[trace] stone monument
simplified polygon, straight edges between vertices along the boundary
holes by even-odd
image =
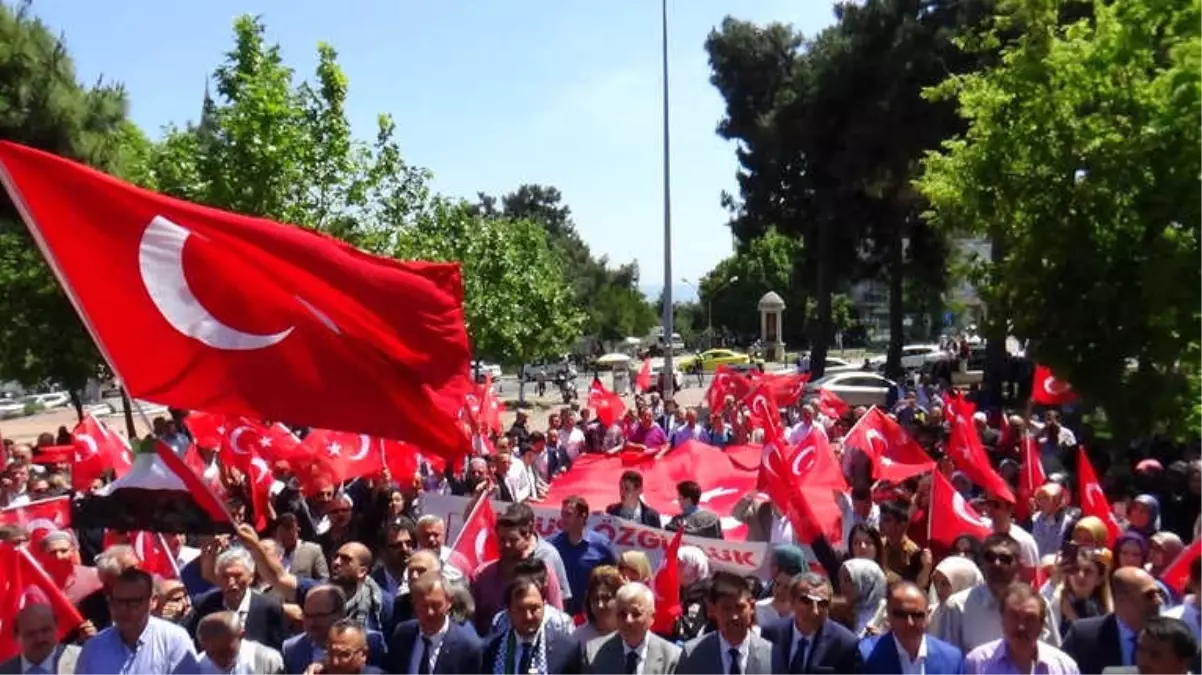
[[[785,358],[785,346],[783,341],[782,322],[783,311],[786,307],[785,303],[779,295],[772,290],[761,297],[757,305],[761,316],[761,336],[766,360],[777,362],[783,362]]]

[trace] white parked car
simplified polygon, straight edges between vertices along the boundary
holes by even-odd
[[[43,408],[50,409],[64,407],[70,403],[70,395],[66,392],[50,392],[52,393],[38,394],[33,397]]]
[[[827,375],[809,383],[806,390],[806,399],[819,396],[819,389],[826,389],[837,395],[850,406],[885,406],[890,392],[896,388],[896,383],[875,373],[863,371],[847,371]]]
[[[861,372],[861,366],[840,358],[827,356],[825,363],[824,375],[842,372]]]
[[[949,358],[950,355],[937,344],[916,344],[903,346],[902,350],[901,365],[903,369],[908,370],[920,369],[925,365]],[[887,353],[869,359],[870,366],[877,370],[883,369],[887,360]]]
[[[495,364],[484,361],[473,361],[471,364],[471,374],[474,378],[478,372],[480,376],[490,375],[494,381],[499,379],[502,375],[502,369],[500,365]]]

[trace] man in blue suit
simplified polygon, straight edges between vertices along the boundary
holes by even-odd
[[[405,675],[445,675],[482,672],[482,646],[473,631],[459,625],[449,617],[451,602],[445,580],[439,572],[430,570],[411,582],[409,587],[415,618],[398,624],[391,637],[389,644],[388,672]]]
[[[309,591],[304,598],[302,607],[304,632],[284,641],[282,652],[286,672],[297,674],[302,673],[313,663],[320,661],[324,653],[330,629],[336,622],[344,618],[346,611],[346,596],[342,589],[331,584],[322,584]],[[366,661],[368,665],[377,667],[384,666],[387,646],[383,635],[373,630],[367,630],[365,636],[368,652]]]
[[[928,598],[917,585],[907,581],[895,584],[890,590],[887,601],[887,609],[891,631],[883,635],[865,638],[860,646],[864,661],[863,673],[883,674],[890,673],[912,673],[921,672],[927,675],[958,675],[963,670],[963,655],[957,647],[925,634],[928,623]]]
[[[793,616],[762,628],[762,636],[773,643],[772,658],[772,673],[800,675],[811,673],[856,673],[861,671],[862,661],[858,639],[850,630],[828,618],[833,589],[828,579],[812,572],[804,572],[791,579],[791,591]]]

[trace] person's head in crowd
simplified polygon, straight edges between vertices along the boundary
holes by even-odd
[[[133,548],[128,545],[120,544],[111,546],[97,556],[95,561],[99,578],[105,587],[110,587],[125,570],[138,567],[140,561]]]
[[[1168,565],[1172,563],[1185,548],[1185,544],[1177,534],[1167,531],[1162,531],[1152,535],[1149,541],[1148,558],[1149,565],[1148,570],[1153,576],[1158,577]]]
[[[440,552],[445,543],[446,524],[442,517],[434,514],[427,514],[422,516],[417,520],[415,532],[417,547],[424,549]]]
[[[33,449],[28,444],[18,444],[13,446],[9,454],[10,460],[10,466],[16,466],[28,468],[32,466]],[[53,445],[52,441],[49,445]]]
[[[387,488],[388,493],[387,504],[387,518],[393,518],[403,516],[406,506],[406,500],[404,492],[397,486]]]
[[[1105,612],[1112,612],[1113,604],[1109,580],[1112,560],[1110,552],[1104,549],[1079,549],[1076,559],[1065,570],[1065,576],[1061,583],[1072,596],[1080,600],[1094,599]]]
[[[1129,529],[1149,536],[1160,528],[1160,505],[1158,499],[1150,494],[1139,494],[1131,503],[1128,508],[1127,517]]]
[[[552,448],[558,448],[559,446],[560,436],[559,429],[555,428],[547,429],[546,436],[546,446]],[[553,419],[558,419],[557,417],[553,417]]]
[[[709,559],[705,552],[698,547],[690,545],[682,545],[678,551],[678,577],[681,587],[684,588],[710,577]]]
[[[929,615],[928,597],[917,585],[909,581],[902,581],[894,584],[888,589],[886,609],[890,629],[901,644],[913,652],[917,651],[927,628]]]
[[[422,633],[428,636],[438,634],[449,619],[451,608],[451,597],[447,587],[447,582],[439,572],[427,572],[410,580],[409,588],[413,605],[414,616],[417,620]]]
[[[112,583],[106,594],[111,619],[126,644],[134,644],[139,640],[149,620],[151,600],[153,593],[153,580],[150,574],[135,567],[129,567],[120,572]]]
[[[335,530],[342,530],[349,526],[352,520],[353,508],[353,502],[351,498],[348,494],[338,491],[330,501],[325,512],[329,520],[330,527]]]
[[[1190,672],[1191,665],[1198,653],[1199,647],[1198,642],[1189,626],[1182,620],[1165,616],[1151,617],[1138,635],[1135,656],[1136,664],[1140,673],[1151,674],[1183,675]]]
[[[708,610],[717,627],[719,634],[732,646],[741,645],[746,638],[748,633],[755,624],[755,602],[746,580],[739,576],[728,572],[716,572],[711,579],[708,596]]]
[[[985,580],[996,598],[1000,598],[1008,586],[1014,582],[1020,570],[1020,547],[1016,540],[1006,534],[1000,533],[995,533],[988,536],[983,542],[981,558]]]
[[[949,556],[940,561],[936,566],[931,576],[931,582],[936,598],[941,605],[953,594],[982,585],[984,581],[983,575],[973,560],[962,556]]]
[[[1036,490],[1034,494],[1035,505],[1039,512],[1045,516],[1050,518],[1060,511],[1065,505],[1063,501],[1064,490],[1060,485],[1052,483],[1047,483]]]
[[[501,436],[497,438],[494,446],[498,454],[511,452],[512,442],[510,436]],[[490,459],[494,459],[494,468],[495,466],[496,454]]]
[[[544,433],[540,431],[534,431],[529,434],[528,440],[529,448],[534,451],[536,456],[544,450],[546,446],[546,437]],[[530,460],[531,463],[534,460]]]
[[[994,532],[1007,533],[1013,521],[1014,505],[1010,500],[996,495],[987,495],[984,504],[984,514],[991,519]]]
[[[224,601],[227,609],[237,609],[241,604],[245,595],[249,591],[255,575],[255,565],[253,557],[247,550],[239,547],[234,547],[226,550],[219,554],[215,563],[215,570]]]
[[[906,535],[909,525],[908,505],[898,501],[888,501],[880,505],[879,523],[881,535],[885,541],[895,546],[900,545]]]
[[[1103,547],[1107,545],[1109,540],[1109,531],[1107,525],[1099,518],[1095,516],[1083,516],[1074,524],[1071,537],[1072,541],[1082,547]]]
[[[873,502],[871,488],[865,485],[857,485],[852,489],[851,496],[853,511],[859,518],[866,518],[872,513]]]
[[[29,495],[31,500],[36,500],[44,498],[48,496],[51,490],[50,481],[46,475],[32,477],[28,480],[26,490]]]
[[[643,478],[640,472],[632,470],[627,470],[622,475],[619,482],[619,493],[622,505],[629,509],[633,508],[641,504],[641,499],[643,488]]]
[[[12,630],[22,657],[31,664],[41,664],[51,656],[58,644],[57,629],[57,622],[52,609],[47,603],[28,603],[17,612]]]
[[[1142,569],[1131,567],[1121,567],[1113,573],[1111,580],[1111,588],[1113,596],[1114,614],[1132,630],[1140,630],[1148,619],[1159,614],[1165,599],[1161,588],[1154,578]]]
[[[324,646],[328,637],[330,627],[337,621],[343,618],[346,610],[347,596],[345,592],[336,585],[326,583],[313,588],[305,595],[302,611],[302,625],[307,635],[314,645]]]
[[[793,578],[790,585],[794,624],[799,634],[812,637],[816,635],[829,615],[833,592],[830,582],[826,577],[806,570]]]
[[[71,531],[59,530],[45,534],[40,543],[40,561],[45,569],[56,582],[63,583],[79,563],[79,555],[75,537]]]
[[[849,532],[847,545],[849,554],[854,557],[877,561],[882,561],[884,557],[884,542],[879,532],[873,527],[865,523],[856,523]]]
[[[184,584],[177,579],[169,579],[155,578],[154,592],[151,611],[154,616],[168,621],[177,622],[182,620],[192,607],[191,599]]]
[[[650,583],[652,576],[652,569],[649,559],[643,551],[631,549],[621,553],[618,557],[617,567],[624,579],[628,582]]]
[[[571,496],[564,499],[561,506],[561,529],[571,537],[576,538],[582,537],[588,521],[590,510],[588,503],[580,496]]]
[[[1012,583],[1000,592],[999,599],[1003,637],[1016,662],[1033,659],[1037,652],[1037,644],[1045,622],[1047,607],[1040,595],[1028,583]]]
[[[0,473],[0,488],[14,494],[19,493],[27,489],[27,485],[29,477],[29,465],[18,463],[15,461],[6,467]]]
[[[371,570],[373,558],[370,550],[362,544],[357,542],[348,542],[337,550],[330,564],[330,578],[332,582],[337,584],[349,591],[356,588],[364,582]]]
[[[505,598],[506,608],[512,628],[520,640],[529,641],[535,638],[542,626],[545,606],[545,601],[541,584],[535,579],[529,576],[518,576],[506,587]]]
[[[1114,542],[1113,553],[1116,568],[1129,567],[1143,567],[1147,560],[1148,548],[1148,541],[1141,533],[1133,531],[1128,531],[1121,534]]]
[[[526,503],[516,503],[510,505],[497,521],[497,531],[499,539],[501,539],[502,559],[509,555],[509,560],[517,560],[529,556],[535,549],[538,538],[534,528],[534,510]],[[517,541],[512,538],[515,533],[522,541]]]
[[[998,465],[998,473],[1009,486],[1013,487],[1017,487],[1020,474],[1020,466],[1017,461],[1011,458],[1004,458]]]
[[[839,572],[839,593],[855,607],[857,620],[857,632],[863,631],[879,610],[881,604],[884,600],[887,584],[886,576],[883,570],[875,561],[856,558],[851,558],[843,562]]]
[[[277,515],[274,531],[275,539],[285,551],[291,552],[297,545],[300,538],[300,532],[299,523],[295,514],[291,512],[284,512]]]
[[[340,619],[329,628],[322,671],[323,675],[354,675],[362,672],[366,663],[368,652],[366,633],[363,627],[353,620]]]
[[[196,631],[197,642],[209,660],[222,672],[231,672],[237,661],[244,633],[244,629],[237,613],[230,611],[221,611],[207,615],[199,621]]]
[[[497,452],[494,456],[494,472],[500,481],[509,474],[512,464],[512,456],[508,450],[502,451],[499,447]]]
[[[615,612],[616,629],[627,647],[634,648],[643,643],[653,623],[655,615],[655,595],[649,588],[641,583],[633,582],[616,589]]]
[[[25,543],[28,538],[27,534],[24,528],[18,525],[12,524],[4,524],[0,526],[0,542],[9,542],[18,545]]]
[[[617,616],[616,593],[626,582],[615,566],[603,565],[594,568],[590,573],[588,586],[586,592],[584,607],[587,620],[596,630],[599,635],[606,635],[617,629]]]
[[[451,603],[450,614],[451,620],[461,625],[469,623],[473,620],[475,613],[475,602],[468,585],[460,580],[447,580],[447,587]]]
[[[236,525],[246,522],[247,510],[246,504],[240,497],[234,496],[228,498],[225,503],[227,509],[230,515],[231,521]]]
[[[693,481],[682,481],[677,484],[676,489],[678,500],[682,513],[687,514],[691,513],[697,509],[700,503],[702,492],[700,485]]]
[[[547,430],[559,429],[562,423],[561,419],[562,411],[552,413],[548,416],[547,425]]]
[[[401,516],[389,521],[385,534],[383,558],[383,564],[394,577],[398,577],[406,567],[408,561],[414,549],[416,541],[416,527],[411,519]]]
[[[415,579],[431,572],[442,573],[442,564],[440,559],[436,553],[426,549],[422,549],[412,554],[408,559],[405,570],[405,578],[411,582]]]
[[[801,549],[793,544],[779,544],[772,547],[770,558],[769,572],[772,585],[772,596],[782,602],[787,601],[790,597],[791,579],[807,569],[804,555]]]
[[[468,483],[473,489],[478,485],[482,483],[487,483],[489,479],[489,467],[488,462],[483,458],[477,457],[470,460],[466,475]]]

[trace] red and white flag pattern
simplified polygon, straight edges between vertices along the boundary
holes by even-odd
[[[935,463],[901,425],[874,406],[856,423],[844,438],[844,446],[860,449],[873,460],[873,477],[878,480],[886,480],[897,483],[913,476],[933,470]]]
[[[956,538],[965,535],[970,535],[982,540],[992,532],[991,523],[977,512],[940,472],[934,472],[930,498],[929,538],[932,542],[936,542],[950,549]]]
[[[452,548],[453,553],[461,557],[464,567],[460,570],[470,578],[481,566],[499,559],[499,545],[495,534],[496,518],[490,499],[481,497],[465,521]]]
[[[1094,516],[1100,519],[1107,525],[1109,536],[1108,547],[1112,546],[1117,538],[1121,534],[1122,529],[1101,486],[1091,462],[1083,448],[1079,446],[1077,468],[1078,472],[1081,512],[1083,516]]]
[[[1031,399],[1035,404],[1055,406],[1073,402],[1077,397],[1071,386],[1068,382],[1057,379],[1049,368],[1043,365],[1036,365],[1033,378]]]
[[[75,428],[72,434],[75,452],[72,470],[72,484],[74,491],[88,491],[96,479],[100,477],[111,467],[118,479],[123,476],[132,468],[133,454],[127,441],[91,415],[87,415]]]

